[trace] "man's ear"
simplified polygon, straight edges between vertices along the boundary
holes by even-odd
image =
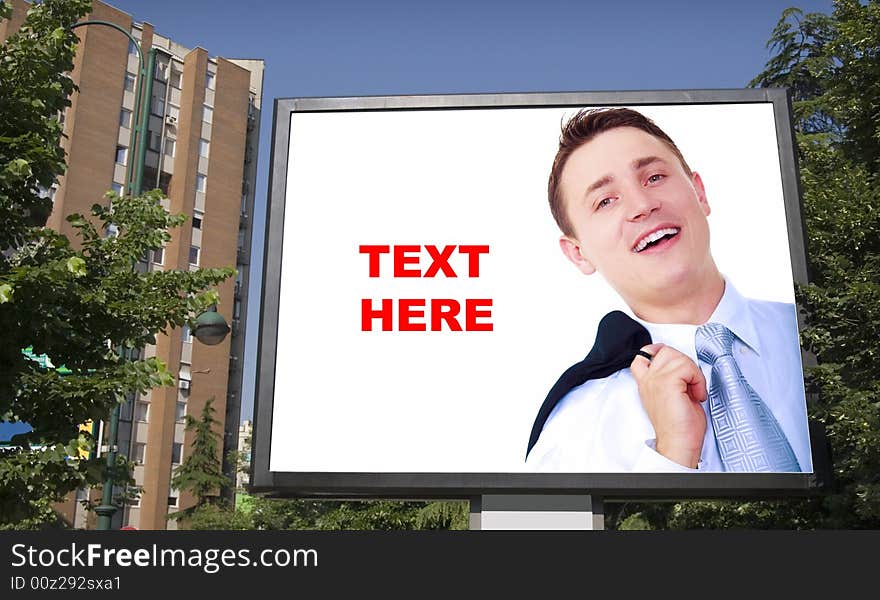
[[[704,185],[700,176],[697,172],[693,172],[692,181],[697,197],[705,216],[710,215],[711,209],[708,203]]]
[[[568,236],[562,236],[559,241],[562,252],[580,271],[587,275],[593,274],[596,270],[594,264],[584,255],[582,246],[578,240]]]

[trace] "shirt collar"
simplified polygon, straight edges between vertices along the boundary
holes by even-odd
[[[725,278],[725,290],[717,306],[707,321],[719,323],[731,330],[737,338],[752,349],[756,354],[761,355],[760,339],[757,333],[749,308],[748,300],[739,293],[729,280]],[[627,313],[647,328],[654,340],[668,343],[674,339],[679,339],[683,344],[685,339],[689,341],[687,345],[688,349],[694,348],[693,335],[697,326],[670,324],[659,324],[647,322],[636,316],[630,308]]]
[[[760,339],[751,316],[747,299],[742,296],[729,281],[725,278],[725,291],[718,305],[707,322],[713,322],[720,323],[732,331],[741,341],[752,349],[756,354],[761,355]]]

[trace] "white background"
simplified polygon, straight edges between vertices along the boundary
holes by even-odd
[[[589,352],[599,318],[611,309],[626,307],[598,275],[584,276],[559,252],[559,233],[547,206],[546,187],[562,121],[577,109],[527,108],[369,112],[293,113],[291,123],[270,470],[298,472],[522,472],[527,440],[537,410],[560,373]],[[712,252],[720,269],[745,296],[793,303],[793,287],[772,104],[634,106],[657,123],[676,142],[692,169],[702,175],[711,209]],[[493,332],[361,332],[361,298],[427,298],[493,298]],[[368,257],[357,252],[360,244],[489,244],[490,254],[481,256],[481,277],[466,278],[466,257],[455,255],[451,261],[460,278],[392,279],[390,255],[382,256],[382,278],[368,278]],[[423,251],[422,271],[432,263]]]

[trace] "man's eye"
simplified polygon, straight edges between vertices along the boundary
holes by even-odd
[[[658,173],[653,175],[648,178],[647,182],[652,184],[658,182],[664,178],[665,178],[665,175],[661,174]]]

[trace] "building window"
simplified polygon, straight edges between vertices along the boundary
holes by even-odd
[[[182,454],[183,444],[175,442],[172,447],[172,458],[171,460],[172,464],[180,464],[182,461]]]
[[[161,148],[161,135],[155,132],[151,131],[149,133],[149,148],[154,151],[159,152]]]
[[[172,68],[171,73],[169,80],[170,85],[178,89],[182,89],[182,73]]]
[[[199,266],[200,248],[194,246],[190,246],[189,253],[189,265]]]
[[[133,55],[137,54],[137,50],[136,46],[134,42],[130,40],[129,43],[128,53],[132,55]]]
[[[132,421],[133,405],[133,394],[127,394],[124,401],[121,405],[120,414],[120,419],[124,421]]]
[[[200,139],[199,142],[199,155],[203,157],[208,157],[210,145],[208,140]]]
[[[134,74],[126,72],[124,82],[124,87],[125,91],[133,92],[135,88],[135,84],[136,80]]]
[[[171,507],[177,507],[178,505],[178,497],[174,496],[169,496],[168,499],[168,506]]]
[[[111,185],[111,190],[119,196],[123,196],[123,185],[116,182],[112,182]]]
[[[149,403],[139,400],[135,402],[134,409],[134,416],[136,421],[144,422],[148,422],[149,416]]]
[[[176,422],[184,422],[186,414],[186,407],[187,405],[185,401],[177,401],[176,406]]]
[[[196,179],[196,191],[204,193],[206,190],[206,176],[201,174],[197,174]]]
[[[152,189],[156,187],[159,172],[156,167],[145,164],[142,168],[143,189]]]
[[[202,223],[205,214],[199,212],[195,212],[192,218],[192,227],[195,229],[201,229]]]
[[[182,326],[182,342],[187,343],[192,343],[192,333],[191,328],[187,325]]]
[[[145,461],[145,455],[146,443],[135,443],[133,447],[132,456],[132,460],[136,463],[134,464],[143,465]]]
[[[131,128],[131,122],[132,112],[124,108],[120,110],[120,115],[119,122],[120,126],[124,128]]]
[[[165,155],[169,157],[174,157],[175,152],[176,140],[168,138],[165,143]]]
[[[214,90],[215,88],[215,75],[210,72],[206,72],[206,80],[205,85],[207,89]]]
[[[160,248],[152,249],[152,262],[155,264],[162,265],[164,261],[164,248]]]
[[[213,109],[207,105],[203,105],[203,121],[208,123],[212,123],[213,117]]]
[[[152,98],[151,107],[151,112],[158,116],[164,116],[165,104],[164,96],[158,94],[154,94]]]
[[[116,157],[115,162],[121,165],[125,165],[127,161],[127,148],[123,146],[116,146]]]
[[[158,82],[165,82],[167,79],[166,74],[169,68],[169,63],[164,61],[162,58],[158,57],[163,55],[157,55],[158,60],[154,64],[153,78]]]

